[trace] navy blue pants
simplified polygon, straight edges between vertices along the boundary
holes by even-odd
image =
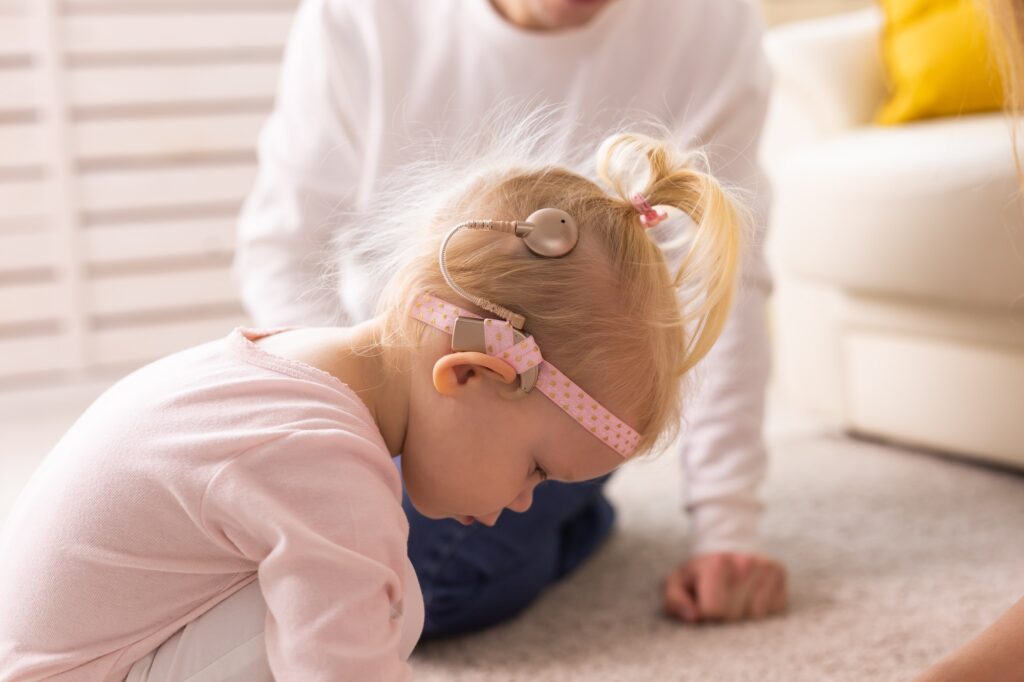
[[[402,502],[410,524],[409,555],[419,579],[425,605],[424,638],[452,635],[480,629],[504,621],[520,612],[549,585],[575,570],[608,536],[614,520],[614,510],[603,494],[604,478],[589,482],[569,484],[545,481],[535,489],[531,509],[521,514],[505,510],[493,528],[476,523],[466,527],[453,519],[431,520],[418,513],[405,495]]]

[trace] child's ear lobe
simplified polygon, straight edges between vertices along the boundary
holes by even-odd
[[[478,375],[494,379],[506,384],[511,384],[516,381],[517,375],[515,371],[511,366],[497,358],[479,352],[468,351],[453,353],[443,356],[435,363],[432,375],[435,389],[443,395],[453,395],[459,385],[464,384],[471,376]]]

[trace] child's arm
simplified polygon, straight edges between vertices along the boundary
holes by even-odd
[[[995,622],[974,639],[917,678],[915,682],[958,682],[968,680],[972,682],[1024,682],[1024,603],[1021,599]]]
[[[387,451],[351,433],[326,429],[294,432],[248,450],[217,472],[208,485],[199,514],[212,539],[240,558],[239,566],[258,564],[259,583],[267,605],[266,642],[269,664],[276,679],[311,681],[344,679],[405,681],[412,673],[400,650],[405,626],[402,615],[405,595],[419,592],[406,585],[406,521],[399,502],[400,483]]]

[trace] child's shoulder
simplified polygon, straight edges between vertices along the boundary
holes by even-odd
[[[180,434],[183,441],[217,443],[216,449],[224,454],[247,448],[252,443],[290,433],[333,433],[339,438],[349,436],[387,450],[371,415],[357,395],[336,377],[303,361],[274,354],[255,343],[274,331],[238,328],[223,338],[163,358],[134,372],[113,386],[90,408],[94,418],[107,415],[123,427],[135,424],[139,428],[131,430],[136,438],[150,433],[163,444],[168,433]]]

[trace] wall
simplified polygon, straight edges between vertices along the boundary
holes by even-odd
[[[218,334],[244,320],[229,273],[234,221],[255,173],[255,138],[272,102],[278,63],[295,1],[281,0],[0,0],[0,389],[25,384],[65,381],[116,372]]]

